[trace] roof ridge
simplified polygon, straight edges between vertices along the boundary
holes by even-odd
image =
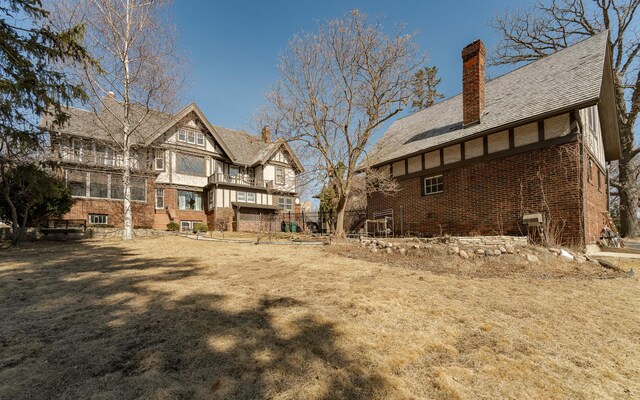
[[[494,82],[506,76],[523,69],[531,66],[541,61],[546,60],[564,52],[566,50],[568,50],[584,43],[595,39],[608,32],[608,30],[603,30],[597,34],[579,41],[548,55],[536,60],[526,63],[485,82],[487,84]],[[448,97],[440,102],[436,103],[429,107],[414,112],[396,119],[392,124],[409,117],[427,110],[431,110],[438,105],[443,104],[463,94],[459,92],[449,97]]]

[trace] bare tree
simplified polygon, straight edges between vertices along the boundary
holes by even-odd
[[[532,8],[514,12],[509,11],[503,15],[496,18],[494,26],[503,36],[492,58],[492,64],[509,64],[533,61],[605,30],[609,30],[612,49],[611,60],[614,72],[618,117],[622,155],[619,161],[617,178],[612,180],[612,184],[620,198],[620,220],[622,233],[627,236],[639,236],[640,226],[636,213],[640,204],[640,193],[638,189],[638,176],[640,172],[637,159],[640,148],[635,142],[634,130],[640,108],[640,36],[639,23],[636,12],[640,4],[640,0],[598,0],[587,3],[583,0],[551,0],[536,3]]]
[[[412,86],[414,94],[414,98],[412,101],[411,107],[413,111],[418,111],[429,107],[442,100],[445,96],[438,91],[438,86],[442,80],[438,76],[438,68],[435,66],[430,67],[426,66],[416,72]]]
[[[98,68],[86,65],[76,73],[91,95],[89,105],[93,110],[99,125],[94,128],[103,135],[96,135],[97,141],[104,137],[109,138],[107,145],[114,146],[122,165],[124,240],[131,240],[133,228],[132,216],[131,175],[133,169],[139,166],[140,159],[133,157],[133,151],[138,146],[142,147],[151,136],[157,133],[159,112],[170,112],[175,103],[179,87],[182,82],[181,73],[182,63],[175,50],[175,30],[166,15],[166,0],[101,0],[60,2],[52,2],[51,6],[61,19],[61,23],[82,23],[87,27],[86,46],[93,57],[101,62]]]
[[[329,21],[321,25],[316,32],[297,35],[290,41],[288,48],[281,56],[279,66],[281,77],[267,96],[270,104],[270,124],[275,134],[304,148],[301,154],[305,166],[337,185],[337,236],[344,236],[344,217],[357,169],[372,134],[384,123],[404,109],[411,102],[413,77],[424,60],[419,54],[411,36],[398,29],[392,37],[383,33],[380,19],[370,20],[356,10],[342,18]]]

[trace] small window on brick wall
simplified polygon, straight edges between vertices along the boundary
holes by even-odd
[[[108,215],[102,214],[89,214],[89,220],[90,224],[95,225],[106,225],[108,222]]]
[[[439,176],[426,177],[424,180],[423,192],[425,196],[426,195],[434,194],[443,192],[443,179],[442,175],[437,175]]]
[[[593,163],[591,159],[588,160],[587,172],[587,176],[588,182],[593,182]]]

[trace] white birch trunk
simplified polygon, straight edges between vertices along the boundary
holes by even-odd
[[[132,240],[133,234],[133,226],[132,219],[130,174],[131,170],[130,151],[130,97],[129,86],[130,82],[129,61],[129,47],[131,32],[131,15],[130,0],[126,1],[126,29],[124,41],[124,57],[123,61],[124,67],[124,93],[123,106],[124,110],[123,129],[123,162],[124,166],[123,181],[123,189],[124,193],[123,206],[123,240],[128,241]]]

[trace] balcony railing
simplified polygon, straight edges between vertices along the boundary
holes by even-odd
[[[266,188],[268,189],[273,187],[273,180],[266,180],[255,178],[240,174],[236,175],[232,175],[220,173],[215,173],[217,174],[210,175],[208,179],[208,184],[221,183],[239,185],[260,188]]]
[[[105,167],[122,168],[124,164],[122,156],[120,154],[116,154],[93,152],[86,152],[79,154],[69,151],[50,151],[47,158],[51,161],[59,162],[59,161],[86,165],[87,166],[98,166]],[[139,155],[133,155],[130,159],[130,164],[133,169],[140,170],[151,170],[153,167],[153,160],[149,159],[145,159]]]

